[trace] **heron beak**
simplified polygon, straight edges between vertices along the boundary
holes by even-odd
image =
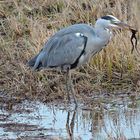
[[[116,25],[122,29],[129,30],[135,30],[134,27],[131,26],[123,22],[118,22],[114,24]]]

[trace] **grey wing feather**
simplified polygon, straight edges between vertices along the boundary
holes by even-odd
[[[78,36],[74,33],[70,33],[72,34],[67,34],[63,36],[59,37],[60,36],[52,38],[51,45],[50,49],[48,51],[47,49],[43,51],[47,51],[47,56],[42,62],[43,67],[57,67],[66,65],[70,65],[74,63],[80,55],[82,52],[84,48],[85,43],[85,39],[84,36]]]
[[[76,24],[68,27],[64,28],[53,35],[48,41],[36,57],[32,58],[28,63],[29,66],[33,68],[33,70],[38,70],[44,67],[55,66],[70,65],[72,64],[79,59],[83,51],[83,49],[85,49],[87,41],[87,39],[89,36],[94,34],[94,28],[86,24]],[[84,36],[79,36],[75,34],[78,33],[80,33]],[[86,37],[86,41],[85,39]]]

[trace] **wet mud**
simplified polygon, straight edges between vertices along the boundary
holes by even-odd
[[[86,140],[116,140],[121,139],[125,140],[140,139],[140,97],[129,94],[121,93],[115,94],[111,97],[107,94],[100,96],[95,96],[89,101],[90,103],[79,104],[78,108],[75,108],[73,104],[69,105],[61,103],[55,102],[49,103],[45,103],[38,101],[33,101],[25,100],[19,101],[14,99],[10,99],[5,97],[0,97],[0,139],[3,140],[16,140],[14,139],[21,140],[19,139],[26,140]]]

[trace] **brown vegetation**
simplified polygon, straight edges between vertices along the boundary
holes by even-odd
[[[0,51],[0,90],[10,96],[16,96],[16,98],[38,98],[45,101],[50,101],[55,99],[64,98],[65,92],[65,80],[62,72],[44,70],[40,72],[34,72],[26,66],[27,61],[42,48],[44,43],[48,40],[50,36],[58,30],[66,26],[76,23],[90,23],[94,24],[96,19],[104,15],[111,14],[137,28],[139,31],[140,23],[140,1],[138,0],[130,1],[132,0],[121,0],[117,1],[113,0],[36,0],[38,1],[30,0],[23,1],[21,0],[4,0],[0,2]],[[79,68],[73,72],[75,82],[77,87],[76,89],[77,93],[84,93],[85,95],[94,91],[109,91],[124,90],[128,92],[132,90],[139,91],[140,71],[140,58],[137,53],[131,54],[130,32],[122,31],[116,31],[113,40],[109,43],[108,47],[93,58],[88,65]]]

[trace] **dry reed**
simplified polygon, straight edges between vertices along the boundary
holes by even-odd
[[[4,0],[0,2],[0,42],[0,90],[5,92],[8,96],[14,96],[17,98],[37,98],[46,101],[50,101],[56,99],[63,99],[65,94],[65,80],[61,72],[44,70],[40,72],[34,72],[26,66],[27,61],[41,49],[50,36],[58,30],[66,26],[76,23],[90,23],[94,24],[96,19],[104,15],[111,14],[128,23],[133,26],[136,26],[139,31],[140,23],[140,16],[139,12],[140,6],[140,1],[138,0],[130,1],[132,0],[120,0],[118,1],[112,0],[40,0],[35,1],[31,0],[21,1],[23,0]],[[107,47],[92,59],[89,64],[79,68],[73,72],[75,82],[77,86],[77,93],[89,93],[95,91],[110,91],[123,90],[128,91],[135,90],[139,90],[138,85],[140,78],[140,58],[136,53],[132,54],[131,53],[130,32],[118,31],[114,33],[114,37]]]

